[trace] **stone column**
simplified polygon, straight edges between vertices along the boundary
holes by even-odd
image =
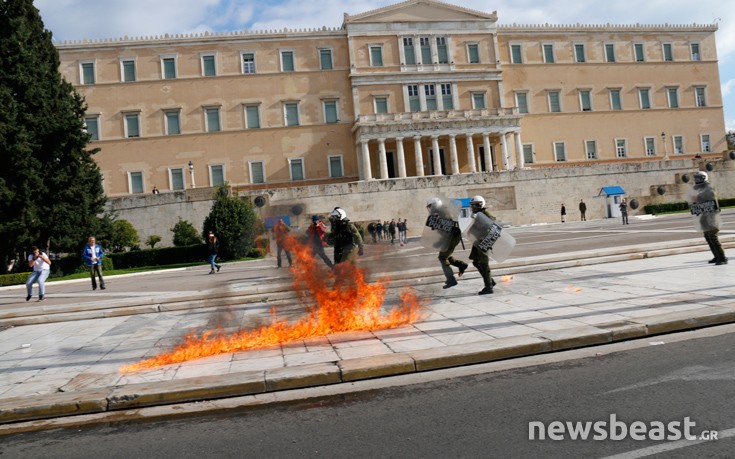
[[[441,160],[438,141],[438,136],[431,136],[432,146],[432,152],[434,167],[434,175],[443,175],[441,169]]]
[[[364,176],[364,180],[373,180],[371,169],[370,153],[369,152],[368,140],[361,140],[362,156],[363,170]]]
[[[415,163],[416,163],[416,176],[420,177],[424,176],[424,172],[423,155],[421,143],[421,136],[415,136],[414,139]]]
[[[503,163],[503,169],[507,171],[510,170],[509,153],[508,154],[507,141],[506,134],[504,133],[500,135],[501,147],[501,151]]]
[[[405,156],[403,142],[403,137],[398,137],[395,139],[396,143],[397,156],[398,166],[398,171],[399,177],[403,178],[407,176],[406,171]]]
[[[515,146],[516,153],[517,157],[517,161],[516,161],[518,168],[525,168],[525,161],[523,153],[523,149],[521,141],[521,135],[520,131],[514,132]]]
[[[385,139],[383,138],[378,139],[379,155],[380,179],[387,179],[388,178],[387,158],[385,146]]]
[[[451,167],[451,174],[459,174],[459,168],[457,151],[456,144],[456,135],[450,133],[449,138],[450,149]]]
[[[492,172],[493,170],[492,157],[490,143],[489,139],[490,133],[483,133],[483,139],[484,157],[486,172]]]
[[[359,180],[365,180],[365,178],[363,170],[363,166],[361,146],[360,142],[359,142],[355,144],[355,148],[354,151],[356,155],[356,162],[358,170],[358,176]]]
[[[472,135],[471,133],[466,134],[467,152],[467,156],[469,172],[473,173],[477,172],[476,163],[474,153],[474,145]]]

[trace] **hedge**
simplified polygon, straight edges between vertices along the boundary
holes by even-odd
[[[116,269],[124,269],[149,266],[162,266],[174,264],[189,263],[202,261],[207,259],[208,255],[207,245],[198,244],[196,245],[181,247],[169,247],[109,254],[105,257],[111,259]]]
[[[650,214],[685,211],[689,210],[690,205],[686,202],[672,202],[674,203],[652,204],[644,206],[645,213]],[[717,199],[721,208],[735,206],[735,198],[726,198],[722,199]]]

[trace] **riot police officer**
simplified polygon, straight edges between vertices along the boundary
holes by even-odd
[[[429,231],[437,231],[436,235],[433,239],[437,241],[431,246],[440,250],[438,257],[441,266],[446,279],[443,288],[450,288],[458,284],[451,266],[458,267],[458,276],[461,277],[468,267],[468,264],[460,260],[455,259],[452,255],[456,247],[462,240],[462,235],[455,217],[452,213],[452,207],[447,205],[442,199],[436,197],[428,199],[426,208],[429,213],[426,225]],[[422,241],[430,238],[422,237]]]
[[[363,255],[363,241],[362,237],[354,224],[350,222],[345,211],[337,206],[330,214],[329,218],[331,225],[331,236],[334,246],[334,265],[344,262],[349,262],[354,264],[358,256]]]
[[[480,246],[480,241],[474,241],[469,258],[480,273],[484,283],[484,288],[478,292],[479,295],[492,294],[493,288],[496,283],[492,278],[487,251]],[[484,198],[478,195],[471,198],[470,207],[475,219],[477,214],[483,214],[494,222],[495,219],[489,212],[485,206],[486,203]]]
[[[708,181],[708,173],[701,171],[694,173],[694,182],[691,208],[691,212],[695,219],[695,228],[703,232],[704,237],[715,257],[708,262],[717,265],[723,265],[728,263],[724,250],[718,238],[720,222],[720,209],[716,194],[714,189]]]

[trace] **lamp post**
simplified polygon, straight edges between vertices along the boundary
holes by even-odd
[[[661,134],[661,138],[664,149],[664,155],[663,159],[665,160],[669,160],[668,149],[667,150],[666,140],[666,136],[665,132],[662,132]]]
[[[191,160],[188,162],[188,166],[190,174],[191,188],[195,188],[194,171],[194,165]]]

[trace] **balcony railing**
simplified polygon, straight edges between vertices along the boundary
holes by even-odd
[[[357,123],[362,124],[366,124],[390,122],[404,122],[419,121],[442,120],[454,120],[471,119],[493,117],[514,116],[518,116],[518,111],[516,107],[511,107],[507,108],[478,109],[460,110],[441,110],[398,113],[390,113],[370,114],[358,115]]]

